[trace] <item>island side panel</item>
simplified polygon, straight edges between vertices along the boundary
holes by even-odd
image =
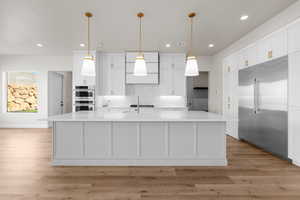
[[[182,166],[186,165],[195,166],[222,166],[227,164],[226,155],[226,141],[225,132],[226,122],[119,122],[55,122],[54,133],[54,156],[53,165],[66,165],[70,166],[74,165],[87,166],[91,165],[102,166],[112,165],[133,166],[139,165],[142,166]]]

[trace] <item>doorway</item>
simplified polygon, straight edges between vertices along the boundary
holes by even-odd
[[[63,114],[72,112],[72,72],[70,71],[49,71],[48,74],[48,116],[51,116]],[[53,123],[49,123],[50,128],[52,124]]]
[[[202,111],[208,112],[208,104],[209,84],[209,72],[199,72],[199,76],[192,77],[188,77],[187,80],[187,98],[188,108],[189,110]]]

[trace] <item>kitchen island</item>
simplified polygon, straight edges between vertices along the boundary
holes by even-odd
[[[60,166],[223,166],[227,165],[226,152],[226,139],[225,135],[226,125],[226,120],[220,115],[210,113],[195,111],[166,111],[144,112],[139,113],[135,112],[115,112],[79,112],[50,117],[48,120],[53,122],[53,156],[52,164]]]

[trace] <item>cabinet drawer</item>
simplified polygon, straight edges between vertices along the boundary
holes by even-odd
[[[159,66],[158,68],[158,63],[148,63],[146,64],[147,72],[150,73],[158,73],[159,69],[158,71]],[[134,71],[134,67],[135,63],[126,63],[126,73],[133,73]]]
[[[158,84],[159,82],[158,74],[157,73],[155,74],[149,74],[146,76],[135,76],[132,74],[126,74],[126,83],[129,84]]]
[[[145,61],[148,62],[158,63],[159,61],[159,57],[158,52],[145,52],[144,55]],[[127,63],[130,62],[134,63],[136,58],[137,57],[139,53],[137,52],[127,52],[126,55],[126,61]]]

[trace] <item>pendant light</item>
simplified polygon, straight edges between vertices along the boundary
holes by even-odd
[[[189,48],[188,55],[186,63],[185,76],[198,76],[199,74],[198,64],[197,61],[196,57],[191,54],[192,50],[193,40],[193,19],[196,15],[195,13],[191,13],[187,16],[190,18],[190,25],[191,23],[190,30],[190,43]]]
[[[138,56],[136,58],[134,66],[134,71],[133,75],[136,76],[147,76],[147,71],[146,64],[142,50],[142,17],[144,17],[144,14],[141,12],[137,14],[137,16],[139,19],[139,49]]]
[[[81,75],[86,76],[95,76],[95,61],[94,57],[90,54],[90,18],[93,16],[92,13],[88,12],[86,12],[85,15],[87,17],[88,23],[88,36],[87,45],[88,51],[86,56],[84,57],[83,62],[82,68],[81,71]]]

